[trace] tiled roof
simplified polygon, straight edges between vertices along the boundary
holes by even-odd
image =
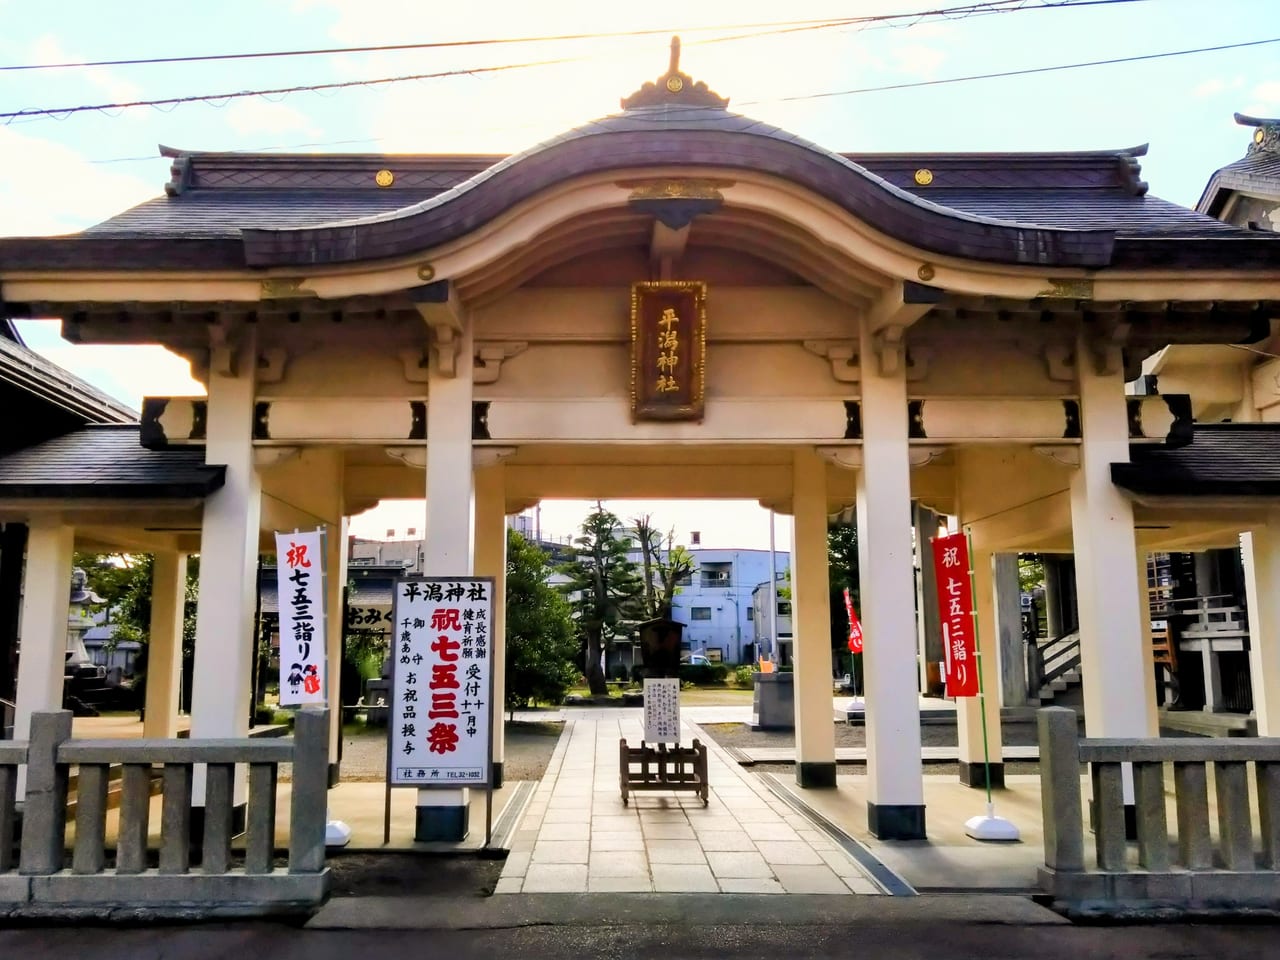
[[[0,380],[10,382],[27,393],[41,398],[50,404],[64,409],[79,417],[86,423],[135,423],[138,419],[138,413],[62,368],[40,356],[22,344],[0,336]]]
[[[121,425],[93,425],[0,457],[0,498],[70,498],[179,499],[202,498],[222,487],[225,477],[225,466],[205,465],[205,449],[189,447],[158,451],[141,448],[138,424]]]
[[[1220,214],[1228,195],[1232,192],[1280,198],[1280,153],[1256,151],[1214,172],[1197,206],[1198,210],[1213,215]]]
[[[1116,485],[1137,493],[1153,495],[1252,496],[1280,496],[1280,424],[1249,424],[1196,424],[1191,444],[1175,448],[1160,446],[1134,445],[1131,449],[1131,462],[1111,464],[1112,480]]]
[[[514,156],[252,155],[165,152],[175,159],[166,197],[143,204],[71,238],[0,240],[0,265],[59,268],[223,267],[312,265],[394,257],[438,246],[471,232],[540,190],[580,175],[648,166],[739,168],[767,171],[821,195],[883,232],[936,253],[995,262],[1072,266],[1213,264],[1274,265],[1280,258],[1274,239],[1215,221],[1146,194],[1137,159],[1146,148],[1061,154],[838,154],[760,121],[715,108],[667,106],[634,108],[578,127]],[[374,176],[381,171],[393,174],[390,186],[379,186]]]
[[[294,227],[309,226],[391,212],[426,199],[435,194],[424,191],[385,192],[347,188],[323,191],[283,188],[278,190],[244,189],[195,190],[172,197],[162,197],[147,201],[84,231],[86,236],[123,238],[160,235],[197,238],[236,238],[244,228]]]

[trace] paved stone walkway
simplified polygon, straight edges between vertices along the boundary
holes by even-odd
[[[693,794],[657,792],[632,794],[629,807],[621,804],[618,751],[620,737],[637,746],[642,738],[640,709],[572,710],[556,750],[515,837],[495,893],[597,892],[874,894],[882,891],[833,839],[773,794],[759,778],[746,773],[713,743],[708,743],[711,792],[707,808]],[[698,733],[686,723],[682,742],[688,744]]]

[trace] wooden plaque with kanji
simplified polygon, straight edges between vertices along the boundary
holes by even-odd
[[[705,370],[706,284],[696,281],[654,281],[633,284],[631,311],[631,395],[633,420],[701,420],[704,408]]]

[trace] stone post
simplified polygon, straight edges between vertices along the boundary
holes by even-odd
[[[70,711],[57,710],[49,712],[38,712],[28,716],[29,736],[26,795],[23,805],[23,821],[19,873],[27,875],[49,875],[62,870],[64,861],[66,814],[68,794],[68,768],[57,763],[58,747],[71,737],[72,715]]]
[[[294,874],[319,872],[324,868],[327,812],[329,721],[329,710],[305,706],[295,716],[289,842],[289,873]]]
[[[1060,872],[1078,872],[1084,870],[1084,847],[1077,718],[1074,711],[1058,707],[1049,707],[1037,711],[1039,738],[1041,788],[1044,834],[1045,865]]]

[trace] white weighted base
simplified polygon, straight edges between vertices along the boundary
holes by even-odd
[[[345,847],[350,841],[352,832],[350,827],[345,822],[338,820],[328,820],[326,824],[325,841],[326,847]]]
[[[988,803],[986,815],[973,817],[965,822],[965,833],[971,838],[982,841],[1007,842],[1020,841],[1020,833],[1017,827],[1008,820],[995,815],[993,806]]]

